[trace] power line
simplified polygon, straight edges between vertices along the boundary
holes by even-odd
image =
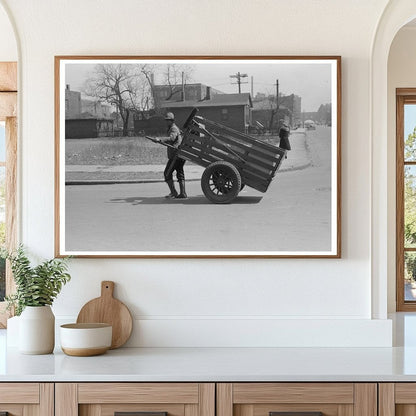
[[[249,76],[246,74],[242,74],[239,72],[235,73],[237,74],[231,75],[230,74],[230,78],[236,78],[237,82],[235,83],[230,83],[233,85],[238,85],[238,93],[241,94],[241,84],[247,84],[248,82],[249,81],[244,82],[243,83],[242,78],[246,78]]]

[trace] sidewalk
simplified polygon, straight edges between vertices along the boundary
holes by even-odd
[[[115,166],[93,165],[66,165],[66,176],[65,181],[68,185],[91,184],[128,183],[163,182],[163,172],[166,165],[119,165]],[[287,159],[283,160],[282,164],[278,172],[284,172],[303,169],[310,165],[310,159],[306,144],[306,135],[304,129],[300,129],[291,133],[290,139],[292,150],[287,153]],[[199,181],[205,168],[188,162],[185,165],[185,175],[187,181]]]

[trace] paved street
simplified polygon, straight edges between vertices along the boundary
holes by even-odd
[[[413,282],[411,283],[410,283],[406,281],[404,287],[405,285],[405,301],[412,301],[416,300],[416,286]]]
[[[307,131],[305,157],[310,161],[296,169],[278,172],[267,192],[263,194],[247,187],[240,193],[238,198],[231,205],[217,205],[210,203],[204,196],[198,181],[187,182],[188,200],[167,200],[163,197],[168,191],[166,183],[134,183],[99,185],[66,185],[66,250],[71,251],[260,251],[328,251],[330,247],[331,226],[330,211],[331,196],[330,173],[330,128],[320,126],[314,131]]]

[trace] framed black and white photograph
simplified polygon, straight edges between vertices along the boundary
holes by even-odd
[[[55,256],[113,257],[341,257],[341,223],[341,58],[336,56],[278,57],[205,57],[134,57],[56,56],[55,61],[55,107],[56,157]]]

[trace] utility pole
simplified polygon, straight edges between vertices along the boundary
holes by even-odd
[[[233,85],[238,85],[238,93],[241,94],[241,84],[245,84],[249,83],[247,81],[245,82],[242,81],[243,78],[247,78],[249,76],[246,74],[242,74],[239,72],[235,73],[237,74],[231,75],[230,74],[230,78],[236,78],[236,83],[230,83]]]
[[[185,99],[185,75],[183,71],[182,73],[182,95],[181,93],[182,97],[182,101],[185,101],[186,97]]]
[[[271,110],[271,115],[269,125],[269,130],[271,131],[273,130],[274,118],[276,115],[278,118],[279,112],[279,81],[280,80],[276,79],[276,85],[275,83],[276,89],[276,108],[274,111],[272,107]]]
[[[280,80],[276,79],[276,113],[278,116],[279,112],[279,81]]]
[[[252,75],[251,77],[251,96],[253,100],[254,97],[254,79]]]

